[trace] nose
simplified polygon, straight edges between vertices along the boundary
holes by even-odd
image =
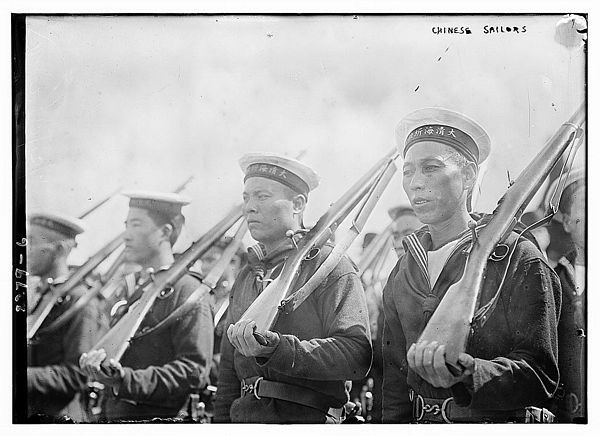
[[[250,213],[255,213],[257,212],[256,207],[256,203],[253,199],[249,199],[244,203],[243,208],[243,212],[246,216]]]
[[[407,182],[408,182],[408,186],[411,191],[421,190],[424,186],[424,178],[421,171],[415,171]]]
[[[124,242],[130,242],[132,239],[131,235],[130,230],[126,228],[123,234],[123,238]]]

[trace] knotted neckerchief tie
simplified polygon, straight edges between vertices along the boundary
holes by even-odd
[[[285,242],[272,252],[267,255],[265,247],[261,242],[248,248],[248,263],[255,278],[255,283],[261,293],[264,288],[265,275],[268,271],[280,264],[287,259],[291,250],[295,249],[295,246],[291,238],[285,240]]]

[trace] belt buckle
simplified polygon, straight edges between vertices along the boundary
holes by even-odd
[[[263,377],[260,377],[254,382],[252,390],[254,395],[256,399],[260,400],[262,398],[258,396],[258,388],[259,382],[263,380]]]
[[[250,393],[254,393],[253,394],[256,398],[260,400],[262,398],[257,395],[258,387],[258,385],[261,380],[263,380],[263,377],[258,377],[253,384],[249,384],[244,381],[246,380],[242,380],[241,385],[241,395],[242,397]]]
[[[417,422],[419,422],[423,419],[425,411],[425,403],[423,397],[415,392],[413,395],[414,400],[413,403],[413,413]]]
[[[453,421],[448,418],[447,409],[448,405],[453,401],[453,397],[447,397],[442,404],[441,410],[441,414],[443,419],[445,423],[453,423],[451,422]]]
[[[448,408],[449,404],[453,401],[453,397],[449,397],[444,400],[441,406],[435,404],[431,405],[426,403],[424,399],[421,395],[415,392],[411,395],[413,399],[413,413],[416,421],[418,422],[422,421],[426,413],[430,413],[433,415],[440,415],[445,423],[452,423],[451,419],[448,416]]]

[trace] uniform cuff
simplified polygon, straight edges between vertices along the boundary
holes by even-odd
[[[277,343],[274,347],[274,351],[270,356],[262,357],[256,357],[255,360],[259,367],[267,367],[278,368],[285,367],[286,360],[290,360],[289,357],[289,353],[286,353],[286,348],[289,348],[289,341],[285,339],[286,335],[281,335],[277,332],[276,332],[278,339]],[[286,354],[288,356],[286,359]]]

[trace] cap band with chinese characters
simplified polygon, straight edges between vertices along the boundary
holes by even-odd
[[[403,152],[404,157],[408,150],[415,144],[419,142],[428,141],[440,142],[453,148],[459,152],[472,162],[477,164],[479,160],[479,150],[473,139],[466,133],[457,128],[446,125],[424,125],[416,128],[408,135]]]
[[[255,163],[248,167],[244,179],[244,181],[252,177],[261,177],[270,179],[284,184],[298,193],[308,196],[309,189],[307,184],[302,179],[291,172],[275,165]]]
[[[310,168],[304,164],[296,160],[271,154],[257,153],[250,153],[243,156],[240,160],[240,166],[245,173],[244,182],[253,177],[261,177],[276,181],[288,187],[294,191],[307,197],[309,192],[316,188],[319,182],[317,174]]]

